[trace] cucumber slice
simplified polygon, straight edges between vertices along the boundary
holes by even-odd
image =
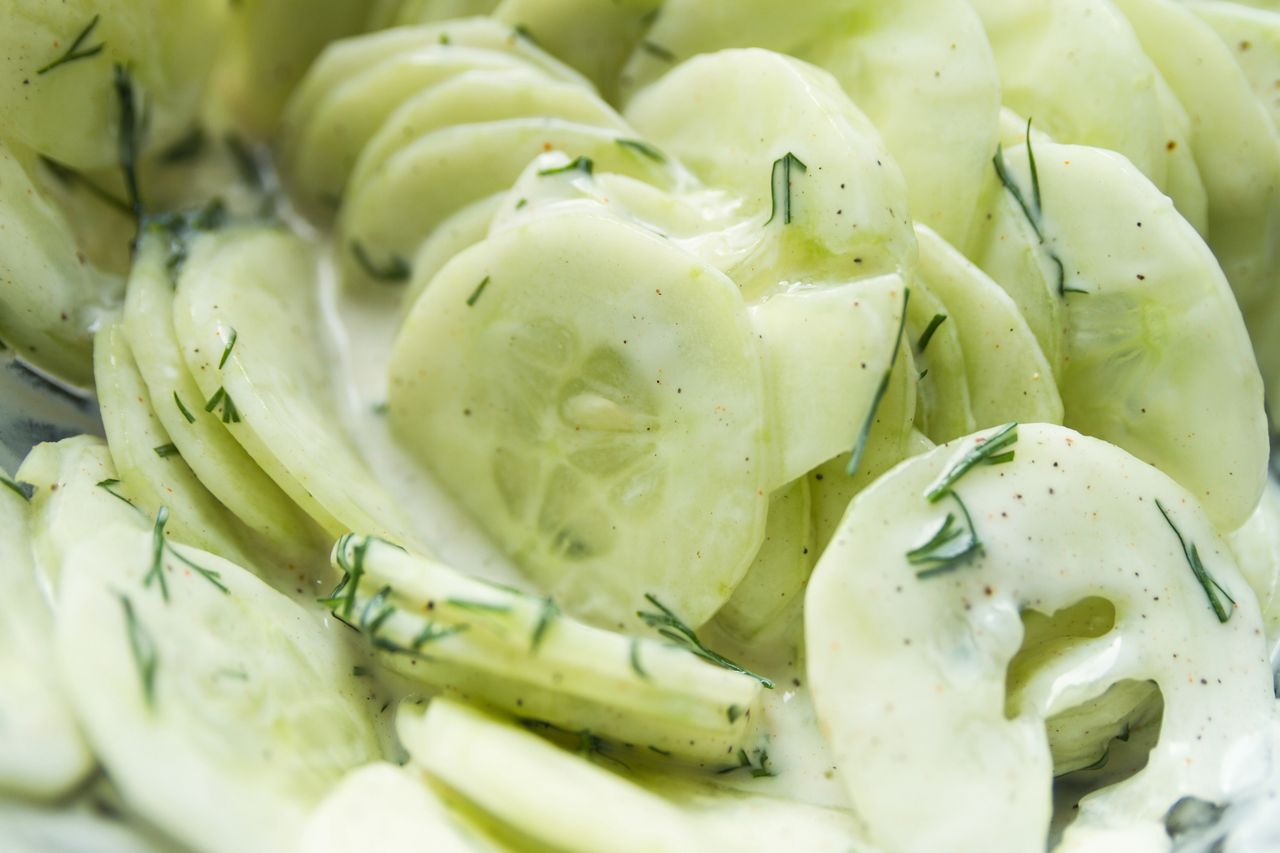
[[[957,0],[920,0],[910,3],[865,3],[853,8],[841,0],[785,5],[766,0],[705,2],[701,0],[669,0],[624,72],[623,97],[668,72],[673,62],[727,47],[757,46],[792,53],[831,72],[860,109],[870,117],[907,180],[908,204],[914,216],[934,226],[959,245],[965,245],[995,143],[1000,94],[997,69],[979,19],[967,3]]]
[[[342,254],[343,279],[347,284],[372,286],[374,277],[366,264],[358,263],[355,246],[378,264],[411,257],[440,222],[467,204],[509,187],[536,156],[553,149],[592,160],[596,169],[631,175],[664,186],[673,185],[679,173],[669,164],[635,156],[617,142],[618,132],[556,119],[518,118],[471,125],[460,125],[430,133],[397,152],[361,184],[351,186],[338,230],[344,245],[350,249]]]
[[[484,810],[534,840],[560,850],[732,850],[759,851],[790,849],[836,853],[867,848],[856,819],[847,812],[729,790],[700,781],[641,771],[614,772],[570,754],[499,717],[442,697],[425,708],[401,704],[396,726],[414,761]]]
[[[178,541],[219,554],[242,565],[262,569],[250,555],[254,550],[245,530],[236,523],[233,516],[208,492],[186,463],[153,411],[145,384],[135,364],[118,319],[102,327],[95,336],[95,384],[111,456],[124,489],[144,514],[154,517],[164,505],[171,519],[167,529]]]
[[[917,426],[932,442],[941,443],[972,432],[975,428],[975,420],[971,405],[963,353],[955,321],[951,322],[944,305],[929,289],[920,276],[912,283],[903,346],[910,347],[917,372],[916,386],[919,398],[916,410]]]
[[[852,447],[875,403],[880,386],[897,350],[909,350],[909,342],[898,340],[902,318],[905,284],[898,275],[887,275],[837,286],[795,287],[766,299],[750,308],[751,323],[762,345],[772,440],[779,461],[769,478],[769,487],[776,489],[813,469],[824,461]]]
[[[28,529],[28,507],[25,497],[16,490],[6,473],[0,470],[0,570],[3,574],[6,595],[0,598],[0,677],[5,685],[0,703],[0,793],[48,801],[64,796],[85,780],[95,763],[54,674],[52,646],[53,628],[48,606],[38,588]]]
[[[591,0],[504,0],[493,13],[495,18],[514,26],[519,26],[547,50],[584,74],[607,98],[614,99],[620,74],[632,51],[649,27],[663,5],[663,0],[625,0],[604,4]]]
[[[61,578],[61,569],[67,550],[75,544],[74,531],[134,522],[141,514],[117,478],[113,462],[104,440],[91,436],[78,436],[53,443],[43,443],[33,448],[17,472],[17,480],[34,486],[29,525],[38,582],[47,601],[56,606]]]
[[[374,762],[349,772],[308,817],[298,847],[301,853],[346,853],[361,849],[373,838],[390,850],[429,850],[441,853],[481,853],[508,849],[490,840],[483,831],[450,807],[421,773],[384,762]]]
[[[1186,793],[1220,802],[1233,739],[1268,725],[1274,700],[1258,605],[1211,521],[1188,493],[1165,475],[1111,445],[1053,425],[1021,425],[1008,464],[973,467],[953,487],[957,497],[930,504],[924,494],[974,448],[974,437],[952,443],[899,466],[856,497],[832,544],[819,561],[806,594],[808,668],[814,701],[853,803],[876,844],[897,849],[1029,849],[1043,847],[1050,823],[1052,766],[1042,720],[1100,697],[1110,685],[1127,680],[1154,680],[1164,697],[1160,736],[1143,771],[1082,801],[1076,825],[1104,827],[1159,823],[1172,803]],[[1006,671],[1023,638],[1020,609],[1052,613],[1097,596],[1114,604],[1115,627],[1022,674],[1013,719],[1006,715]],[[983,550],[950,571],[920,578],[906,556],[936,533],[947,512],[960,521],[960,499]],[[1194,546],[1211,576],[1236,602],[1210,598],[1192,570],[1179,537]],[[1215,616],[1211,601],[1226,605],[1226,623]]]
[[[1275,290],[1280,260],[1280,132],[1251,88],[1248,79],[1214,31],[1183,4],[1159,0],[1114,0],[1132,25],[1142,45],[1188,113],[1192,123],[1191,148],[1208,192],[1208,240],[1246,313]]]
[[[172,257],[182,257],[187,248],[179,248],[177,256],[171,254],[168,233],[148,228],[140,239],[130,277],[124,316],[127,342],[148,388],[154,414],[202,485],[269,545],[285,564],[297,569],[315,563],[325,535],[241,446],[221,422],[218,413],[203,411],[205,398],[185,362],[174,320],[174,281],[168,266]]]
[[[422,295],[401,330],[391,362],[390,415],[392,428],[526,573],[577,616],[607,625],[635,624],[634,612],[652,592],[694,627],[709,619],[734,590],[760,545],[767,502],[763,390],[758,353],[737,288],[714,269],[645,231],[605,218],[576,214],[537,219],[498,234],[455,257]]]
[[[505,193],[496,193],[470,204],[448,217],[431,233],[412,260],[413,276],[405,290],[401,311],[406,315],[411,311],[421,294],[440,270],[458,253],[484,240],[505,197]]]
[[[1063,261],[1067,287],[1085,291],[1065,294],[1066,362],[1059,378],[1067,425],[1113,443],[1163,470],[1192,492],[1223,531],[1242,524],[1257,503],[1265,481],[1268,442],[1261,383],[1236,303],[1211,251],[1165,197],[1120,155],[1086,147],[1047,144],[1035,146],[1047,246]],[[1009,167],[1023,188],[1031,186],[1025,149],[1005,152]]]
[[[588,762],[567,753],[495,715],[443,698],[436,698],[426,708],[402,703],[397,714],[397,731],[415,762],[491,815],[540,842],[565,851],[699,851],[696,827],[676,806]]]
[[[943,304],[943,312],[959,338],[974,418],[978,428],[991,427],[1011,421],[1061,423],[1063,415],[1062,402],[1047,359],[1013,300],[990,278],[925,225],[915,225],[920,254],[917,276]]]
[[[732,50],[692,59],[634,98],[625,115],[647,138],[683,163],[704,182],[743,197],[741,214],[771,226],[778,259],[765,256],[765,268],[745,278],[761,277],[770,288],[782,277],[792,282],[812,277],[849,277],[896,271],[909,264],[914,254],[914,239],[909,227],[905,183],[874,128],[828,74],[804,63],[765,50]],[[752,298],[754,290],[740,272],[733,276]]]
[[[221,0],[193,0],[174,6],[162,0],[74,0],[53,4],[37,0],[15,0],[5,6],[5,25],[0,30],[0,115],[5,115],[5,135],[78,170],[119,166],[121,102],[114,69],[119,68],[130,84],[139,111],[145,94],[146,132],[137,137],[138,151],[163,149],[186,132],[199,110],[205,84],[212,69],[229,10]],[[81,58],[54,65],[75,50]]]
[[[295,843],[307,812],[349,769],[380,757],[363,690],[351,675],[351,661],[342,654],[338,640],[298,606],[240,567],[205,552],[176,545],[161,551],[166,600],[157,584],[144,582],[154,564],[154,533],[145,519],[139,517],[98,530],[77,525],[72,533],[78,541],[65,557],[55,644],[60,674],[91,744],[127,800],[144,817],[183,843],[202,850],[283,850]]]
[[[345,81],[319,101],[307,116],[290,115],[282,147],[282,163],[291,188],[303,199],[304,205],[337,207],[362,150],[400,107],[417,95],[470,70],[519,70],[528,67],[513,56],[502,52],[449,45],[434,45],[414,51],[394,54]]]
[[[553,599],[532,597],[472,579],[434,561],[410,555],[374,538],[342,538],[335,550],[335,564],[348,573],[330,600],[335,614],[365,634],[385,666],[414,681],[455,691],[520,716],[544,721],[570,731],[584,731],[699,765],[722,766],[725,756],[758,747],[762,686],[750,675],[715,666],[665,641],[625,637],[561,616]]]
[[[73,233],[65,217],[31,180],[37,159],[25,149],[0,143],[0,339],[27,361],[79,387],[88,387],[92,380],[92,327],[100,310],[118,299],[121,288],[119,280],[79,261]]]
[[[456,125],[471,124],[521,117],[545,117],[616,130],[625,136],[628,127],[618,114],[594,93],[578,84],[556,81],[524,67],[504,70],[469,70],[418,93],[395,111],[363,148],[351,178],[352,186],[360,186],[393,155],[427,133]]]
[[[814,541],[809,479],[802,477],[771,495],[763,544],[740,584],[716,616],[716,623],[737,639],[749,641],[776,623],[803,589],[816,560],[817,552]]]
[[[325,371],[326,353],[313,332],[317,308],[315,290],[315,260],[304,241],[277,228],[248,226],[195,237],[174,296],[174,321],[188,366],[206,402],[201,408],[218,412],[227,429],[288,495],[333,535],[354,529],[371,531],[406,544],[422,547],[390,497],[378,484],[342,430]]]
[[[1280,128],[1280,88],[1275,85],[1280,76],[1280,4],[1273,3],[1270,9],[1252,9],[1235,2],[1223,2],[1219,0],[1190,0],[1187,4],[1193,12],[1212,28],[1232,52],[1233,57],[1244,73],[1257,97],[1269,111],[1275,124]]]
[[[1227,535],[1227,540],[1247,581],[1259,600],[1267,630],[1268,643],[1274,649],[1280,636],[1280,484],[1272,477],[1268,482],[1261,500],[1248,520],[1238,529]]]
[[[1004,105],[1034,119],[1036,126],[1061,142],[1105,148],[1124,155],[1163,192],[1172,196],[1176,206],[1193,222],[1198,215],[1202,226],[1205,204],[1204,185],[1180,187],[1190,193],[1186,198],[1174,193],[1170,175],[1196,171],[1189,143],[1181,128],[1168,122],[1161,88],[1164,82],[1122,13],[1108,0],[1080,0],[1065,4],[1041,0],[979,0],[973,5],[982,19],[999,67]]]

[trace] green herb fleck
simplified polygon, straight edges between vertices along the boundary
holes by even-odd
[[[580,155],[568,163],[561,166],[553,167],[542,169],[536,173],[540,176],[547,176],[557,174],[579,171],[587,175],[592,175],[594,170],[594,163],[592,159],[588,157]]]
[[[676,62],[676,56],[668,49],[658,44],[648,40],[641,41],[640,48],[652,56],[665,62],[672,63]]]
[[[1209,602],[1220,623],[1225,623],[1229,620],[1232,611],[1227,609],[1218,596],[1219,592],[1233,607],[1237,604],[1230,594],[1212,577],[1203,564],[1196,545],[1192,543],[1188,543],[1172,520],[1168,512],[1160,501],[1156,498],[1155,503],[1164,519],[1177,538],[1192,572],[1202,587]]]
[[[903,302],[899,326],[894,341],[890,363],[883,375],[873,396],[870,407],[853,445],[845,472],[849,476],[854,476],[859,468],[874,424],[878,408],[887,392],[893,369],[896,363],[905,327],[910,293],[909,289],[904,288]]]
[[[721,769],[717,772],[722,775],[740,770],[747,769],[753,778],[770,777],[777,775],[769,766],[769,758],[767,752],[763,749],[755,751],[760,764],[753,763],[745,750],[740,749],[737,755],[739,764]]]
[[[645,680],[649,680],[649,673],[641,666],[640,651],[641,641],[637,638],[632,638],[630,643],[629,660],[631,667],[638,677]]]
[[[1017,441],[1017,422],[1011,422],[1000,427],[985,437],[979,437],[964,455],[929,487],[925,495],[930,503],[936,503],[970,470],[980,464],[993,465],[1008,462],[1014,460],[1014,451],[1010,449]]]
[[[413,651],[417,652],[422,646],[459,633],[465,632],[470,626],[465,623],[453,626],[440,627],[436,623],[428,621],[421,631],[416,635],[412,643]]]
[[[201,154],[207,142],[205,131],[202,126],[196,126],[186,135],[160,153],[159,158],[161,162],[170,165],[187,161],[195,158]]]
[[[176,391],[173,394],[173,399],[179,410],[189,424],[193,424],[195,421],[195,417],[189,409],[184,404],[178,395]]]
[[[542,600],[542,607],[538,619],[531,636],[530,651],[536,652],[552,624],[560,614],[560,610],[552,597],[548,596]]]
[[[765,688],[773,689],[774,683],[769,679],[753,672],[711,650],[700,640],[695,632],[652,594],[646,594],[645,599],[658,609],[658,612],[644,611],[637,611],[637,616],[660,635],[698,657],[723,668],[744,674],[760,682]]]
[[[5,476],[0,475],[0,484],[12,491],[25,501],[31,500],[24,490],[14,481]]]
[[[664,757],[669,757],[673,754],[670,751],[662,749],[652,745],[648,745],[648,749],[653,752]]]
[[[969,513],[963,502],[955,492],[948,490],[947,494],[957,503],[964,522],[963,526],[958,526],[956,516],[950,512],[939,527],[925,543],[907,552],[909,564],[927,567],[917,571],[916,576],[920,579],[928,579],[954,570],[981,552],[983,546],[976,533]]]
[[[618,145],[633,151],[647,158],[659,163],[665,163],[666,159],[665,155],[655,147],[648,143],[641,140],[625,138],[619,138],[615,140]]]
[[[221,420],[224,424],[240,422],[241,418],[232,398],[224,387],[219,387],[212,397],[207,401],[204,407],[204,412],[212,412],[221,405]]]
[[[466,305],[473,308],[490,282],[490,276],[486,276],[479,283],[468,298],[466,300]]]
[[[364,574],[364,559],[373,540],[367,537],[359,538],[349,533],[343,535],[336,543],[333,554],[333,562],[344,574],[337,585],[327,598],[321,599],[321,603],[334,608],[334,612],[341,617],[351,618],[356,598],[357,589]]]
[[[129,644],[139,673],[145,701],[148,706],[153,706],[155,699],[155,683],[159,660],[157,649],[153,639],[137,617],[130,599],[122,593],[119,598],[123,608]]]
[[[167,458],[167,457],[179,454],[178,448],[172,443],[168,443],[166,444],[154,447],[153,450],[159,458]]]
[[[921,354],[926,350],[932,338],[937,330],[947,319],[947,315],[938,313],[934,315],[920,336],[917,345],[917,349]]]
[[[731,704],[727,709],[726,714],[729,723],[734,723],[743,716],[744,711],[741,707],[735,704]]]
[[[192,569],[225,594],[229,594],[229,589],[223,584],[219,573],[205,568],[184,556],[169,544],[165,535],[165,528],[170,516],[168,508],[162,505],[157,512],[152,535],[152,556],[150,568],[143,580],[143,587],[150,587],[154,580],[157,584],[165,601],[169,601],[169,593],[164,571],[164,558],[167,553]]]
[[[113,86],[120,109],[118,136],[118,159],[124,178],[129,206],[136,220],[140,222],[144,215],[144,207],[140,192],[137,174],[140,128],[134,84],[129,69],[116,63],[113,67]]]
[[[96,486],[102,489],[123,502],[136,509],[132,501],[118,492],[114,491],[114,487],[120,484],[121,480],[114,478],[109,478],[96,483]]]
[[[371,258],[363,244],[356,240],[352,240],[349,245],[354,258],[365,273],[371,278],[377,281],[389,283],[400,283],[409,279],[412,271],[409,263],[399,256],[392,255],[386,264],[380,266]]]
[[[55,178],[63,185],[67,187],[81,186],[92,196],[114,210],[127,216],[133,216],[133,211],[130,204],[73,169],[41,154],[39,159]]]
[[[105,42],[81,49],[82,44],[89,38],[99,22],[100,16],[95,14],[91,20],[77,36],[63,55],[37,70],[37,75],[43,75],[63,65],[78,60],[92,57],[100,53],[105,48]]]
[[[223,369],[237,342],[238,334],[234,327],[230,327],[227,337],[227,341],[217,367]]]
[[[528,203],[527,198],[521,198],[515,203],[514,209],[519,210],[525,207]]]
[[[261,189],[264,184],[263,177],[259,162],[253,150],[245,141],[235,134],[226,134],[223,139],[224,144],[243,182],[253,189]]]
[[[807,172],[807,166],[792,153],[789,152],[782,157],[774,161],[771,171],[771,214],[765,225],[771,223],[777,215],[779,207],[778,203],[779,195],[783,197],[783,224],[790,224],[792,220],[792,202],[791,193],[792,177],[791,173],[793,167],[798,169],[802,173]]]
[[[466,610],[499,613],[510,613],[511,607],[507,604],[478,601],[466,599],[449,598],[445,600],[445,603],[458,608]]]

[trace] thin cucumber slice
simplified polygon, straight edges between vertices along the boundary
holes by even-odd
[[[220,0],[191,0],[175,6],[161,0],[74,0],[52,4],[37,0],[15,0],[5,5],[5,24],[0,30],[0,114],[5,116],[5,135],[75,169],[98,169],[118,166],[121,153],[121,86],[129,87],[140,120],[145,96],[146,133],[135,127],[138,151],[163,149],[187,131],[198,110],[230,9]]]
[[[620,767],[605,767],[568,753],[501,717],[440,697],[425,708],[401,704],[396,726],[414,761],[494,818],[557,850],[726,850],[761,851],[791,849],[832,853],[869,849],[855,817],[847,812],[731,790],[697,780]]]
[[[1030,118],[1057,141],[1109,149],[1124,155],[1163,192],[1172,196],[1176,205],[1190,220],[1202,215],[1206,205],[1203,185],[1177,188],[1191,193],[1185,198],[1175,194],[1170,175],[1196,170],[1189,143],[1181,128],[1168,122],[1161,90],[1163,80],[1121,12],[1108,0],[1078,0],[1066,4],[1045,0],[979,0],[973,4],[983,22],[1000,70],[1003,104]]]
[[[37,158],[29,152],[14,145],[0,144],[0,338],[25,360],[77,386],[88,387],[92,380],[92,327],[102,309],[119,298],[121,281],[80,261],[72,230],[64,215],[32,181]]]
[[[291,188],[303,199],[304,206],[333,206],[340,201],[362,150],[400,107],[417,95],[470,70],[518,70],[528,68],[517,57],[498,51],[437,44],[410,52],[394,54],[345,81],[319,101],[309,115],[290,117],[282,145],[282,164]]]
[[[704,766],[721,767],[725,756],[758,747],[762,685],[751,675],[715,666],[666,641],[633,638],[592,627],[560,614],[555,600],[529,596],[472,579],[434,561],[409,555],[380,540],[347,536],[335,548],[335,564],[348,573],[330,600],[335,614],[362,632],[385,666],[413,680],[466,695],[514,714],[543,721],[570,731],[590,731],[600,736]]]
[[[112,460],[126,491],[145,515],[155,516],[163,505],[172,519],[167,529],[178,541],[216,553],[241,565],[261,568],[258,560],[249,556],[254,551],[246,531],[203,485],[188,466],[153,411],[147,388],[134,362],[118,319],[102,327],[95,336],[95,385]]]
[[[716,623],[734,637],[749,640],[775,625],[803,589],[816,560],[809,482],[808,477],[802,477],[771,495],[764,540],[745,576],[731,597],[716,615]]]
[[[916,275],[943,304],[943,310],[959,338],[969,390],[969,397],[977,428],[991,427],[1012,421],[1062,423],[1063,408],[1051,367],[1017,306],[1004,290],[926,225],[915,225],[920,254]]]
[[[842,278],[896,271],[909,263],[915,249],[907,215],[906,184],[873,126],[825,71],[766,50],[746,49],[698,57],[681,66],[633,99],[625,115],[641,133],[687,166],[701,181],[743,197],[742,214],[768,226],[778,257],[766,257],[763,270],[756,273],[771,285],[783,278],[793,281],[819,276]],[[733,276],[752,295],[740,273]]]
[[[514,722],[446,698],[436,698],[426,708],[402,703],[397,714],[397,728],[402,742],[419,765],[492,816],[555,849],[585,853],[607,849],[617,851],[699,851],[696,827],[676,806],[517,727]]]
[[[934,226],[959,245],[965,245],[996,138],[1000,93],[997,69],[977,15],[963,0],[864,3],[853,7],[841,0],[782,5],[770,0],[669,0],[624,71],[624,98],[669,71],[673,63],[722,48],[754,46],[790,52],[829,71],[876,127],[906,178],[911,215]]]
[[[152,527],[138,515],[130,522],[95,530],[79,526],[64,562],[55,645],[61,676],[91,744],[126,799],[141,815],[190,847],[205,850],[277,850],[294,844],[309,809],[350,769],[380,757],[365,698],[335,637],[301,608],[243,569],[211,554],[182,546],[163,548],[157,561]]]
[[[474,825],[449,805],[420,771],[383,762],[375,762],[350,771],[308,817],[298,844],[301,853],[347,853],[360,849],[373,837],[388,850],[428,850],[440,853],[494,853],[507,849],[488,838],[482,829]]]
[[[1062,298],[1065,306],[1066,360],[1059,378],[1067,425],[1115,444],[1164,471],[1192,492],[1223,532],[1237,528],[1253,510],[1265,484],[1268,443],[1261,382],[1235,299],[1210,249],[1163,195],[1120,155],[1084,146],[1035,145],[1047,248],[1063,261],[1067,291]],[[1031,186],[1025,148],[1005,152],[1009,169],[1023,187]]]
[[[1246,313],[1275,290],[1280,262],[1280,133],[1229,49],[1206,23],[1183,4],[1164,0],[1113,0],[1127,17],[1142,44],[1192,119],[1191,146],[1208,194],[1208,240]]]
[[[963,439],[900,465],[855,499],[832,544],[820,559],[806,594],[808,668],[815,704],[850,796],[876,844],[891,848],[1025,850],[1044,846],[1051,812],[1051,758],[1042,721],[1101,696],[1110,685],[1127,680],[1156,681],[1165,705],[1159,737],[1144,770],[1083,800],[1073,828],[1160,824],[1170,805],[1185,793],[1221,802],[1233,737],[1268,726],[1274,700],[1258,605],[1211,521],[1191,495],[1159,471],[1104,442],[1053,425],[1020,425],[1009,463],[973,467],[952,485],[954,496],[932,504],[924,494],[975,447],[975,438]],[[1012,719],[1006,714],[1008,668],[1024,637],[1019,610],[1055,613],[1094,597],[1114,604],[1114,627],[1022,673]],[[947,515],[973,529],[983,548],[968,561],[922,578],[908,556],[937,532]],[[1198,580],[1188,560],[1191,545],[1215,583]],[[1213,603],[1224,605],[1225,623],[1215,613]]]
[[[174,296],[174,322],[188,367],[201,391],[202,411],[217,412],[229,432],[292,499],[333,536],[349,530],[366,530],[418,548],[422,546],[390,497],[376,481],[342,430],[325,370],[326,354],[313,332],[316,315],[315,260],[307,244],[286,231],[269,227],[248,226],[195,237]]]
[[[469,70],[417,93],[394,112],[363,148],[351,177],[352,186],[360,186],[393,155],[427,133],[456,125],[473,124],[511,118],[534,117],[556,118],[581,124],[614,129],[624,136],[628,133],[626,124],[616,112],[591,91],[577,84],[557,81],[530,69],[518,67],[509,69]]]
[[[553,119],[519,118],[456,126],[429,133],[397,152],[358,186],[352,185],[340,222],[344,281],[353,286],[372,286],[376,283],[368,262],[360,264],[357,251],[379,266],[412,257],[440,222],[469,203],[509,187],[538,155],[553,150],[589,159],[596,169],[631,175],[664,186],[672,186],[680,173],[670,164],[636,156],[617,143],[618,131]]]
[[[28,528],[29,508],[4,471],[0,475],[0,565],[6,594],[0,598],[0,678],[6,686],[0,697],[0,793],[47,801],[66,795],[85,779],[96,764],[54,674],[52,646],[53,628],[49,607],[38,588]]]
[[[1224,2],[1220,0],[1191,0],[1187,4],[1195,14],[1212,27],[1229,49],[1249,81],[1254,93],[1270,113],[1275,124],[1280,128],[1280,88],[1275,85],[1280,76],[1280,4],[1273,4],[1270,9],[1252,9],[1235,2]]]
[[[107,446],[103,440],[92,436],[77,436],[54,443],[43,443],[32,449],[17,472],[17,479],[34,487],[31,503],[30,532],[39,585],[48,603],[56,606],[61,579],[61,569],[66,553],[75,543],[75,532],[84,529],[97,529],[116,524],[133,522],[142,515],[119,480]]]
[[[911,347],[914,364],[917,370],[917,388],[919,399],[916,410],[917,426],[932,442],[941,443],[975,431],[975,419],[971,405],[964,358],[956,323],[950,319],[943,304],[929,289],[923,278],[919,277],[912,283],[903,346]]]
[[[833,286],[797,286],[772,296],[750,308],[751,322],[762,347],[772,443],[776,448],[777,466],[768,479],[770,488],[777,489],[853,445],[872,411],[896,350],[909,349],[909,341],[898,341],[904,305],[904,280],[895,274]]]
[[[397,435],[535,582],[577,616],[609,626],[632,624],[646,594],[656,595],[691,625],[700,626],[724,604],[749,565],[761,540],[767,503],[764,404],[759,356],[738,288],[711,267],[645,231],[607,218],[578,214],[537,219],[498,234],[453,258],[419,299],[400,333],[391,362],[390,418]]]
[[[663,4],[663,0],[622,0],[605,4],[590,0],[504,0],[493,12],[494,18],[514,26],[519,26],[549,52],[583,73],[608,98],[613,99],[617,91],[619,76],[633,49],[644,35]]]
[[[174,277],[181,267],[169,268],[175,257],[182,259],[183,247],[174,255],[166,232],[149,228],[140,239],[130,277],[124,316],[126,338],[138,368],[146,382],[154,414],[197,478],[216,498],[269,545],[285,564],[298,569],[312,563],[321,554],[323,533],[227,431],[218,413],[203,411],[206,398],[187,367],[174,321]]]

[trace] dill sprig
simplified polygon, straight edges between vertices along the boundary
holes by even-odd
[[[896,363],[905,327],[910,293],[909,288],[904,288],[903,301],[899,325],[894,341],[890,362],[881,379],[873,396],[871,405],[855,440],[845,472],[847,476],[855,475],[864,456],[869,437],[875,421],[879,406],[887,392],[893,369]]]
[[[649,680],[651,675],[643,668],[640,658],[640,653],[641,641],[637,638],[632,638],[630,643],[629,656],[629,662],[632,669],[638,677],[645,680]]]
[[[1227,609],[1218,596],[1219,592],[1233,607],[1237,604],[1234,599],[1208,571],[1203,564],[1196,545],[1192,543],[1188,543],[1161,502],[1156,498],[1155,504],[1166,522],[1177,538],[1192,572],[1203,589],[1208,600],[1220,623],[1227,623],[1233,611]]]
[[[943,522],[925,543],[907,552],[909,564],[926,567],[917,571],[916,576],[921,579],[931,578],[954,570],[981,552],[983,548],[972,522],[969,512],[957,493],[948,490],[945,494],[955,500],[963,519],[963,525],[958,524],[956,514],[948,513]]]
[[[221,405],[220,419],[224,424],[240,422],[241,418],[232,398],[225,388],[220,386],[206,403],[204,407],[204,412],[212,412]]]
[[[173,398],[176,405],[182,415],[189,424],[193,424],[195,421],[195,416],[185,405],[180,398],[176,390],[173,394]]]
[[[352,240],[349,244],[350,251],[361,269],[371,278],[377,281],[389,283],[398,283],[406,281],[410,278],[412,270],[408,262],[396,255],[391,255],[386,264],[380,265],[372,259],[364,245],[359,240]]]
[[[934,315],[920,336],[917,343],[917,349],[921,354],[926,350],[932,338],[938,329],[947,319],[947,315],[939,313]]]
[[[579,171],[589,176],[593,174],[594,170],[594,160],[581,154],[568,163],[560,166],[550,167],[537,171],[538,176],[546,176],[577,171]]]
[[[12,491],[24,500],[29,502],[30,498],[18,483],[6,476],[0,475],[0,484]]]
[[[668,63],[675,63],[676,57],[674,53],[665,47],[649,40],[645,40],[640,43],[640,48],[651,56]]]
[[[138,618],[131,601],[126,595],[118,594],[123,609],[129,643],[141,681],[145,701],[148,706],[153,706],[155,699],[155,684],[159,661],[159,656],[154,640]]]
[[[658,609],[658,612],[646,611],[637,611],[637,616],[660,635],[698,657],[723,668],[744,674],[760,682],[765,688],[774,689],[774,681],[749,670],[708,648],[698,637],[695,631],[680,619],[674,612],[664,605],[653,594],[646,594],[645,599]]]
[[[466,300],[466,305],[473,308],[490,282],[491,277],[486,275],[479,283],[470,295]]]
[[[530,648],[531,652],[536,652],[544,639],[553,622],[559,617],[561,611],[552,597],[548,596],[543,599],[540,613],[531,636]]]
[[[153,447],[153,451],[161,458],[168,458],[169,456],[178,455],[179,451],[175,444],[172,443],[168,443],[160,446]]]
[[[144,207],[140,192],[137,171],[139,140],[141,129],[135,89],[131,74],[125,66],[117,63],[113,67],[113,85],[120,112],[118,135],[118,159],[124,178],[129,206],[136,220],[141,224],[144,214]]]
[[[81,49],[82,44],[89,38],[99,22],[101,15],[95,14],[91,20],[75,38],[64,54],[37,70],[36,74],[41,76],[65,64],[97,55],[105,48],[105,42],[101,42],[95,45]]]
[[[1000,427],[987,436],[978,438],[965,454],[930,486],[925,495],[930,503],[937,503],[969,471],[978,465],[992,465],[1005,463],[1014,460],[1014,451],[1010,449],[1017,441],[1017,422],[1011,422]]]
[[[638,139],[622,138],[618,138],[614,140],[618,145],[633,151],[657,163],[665,163],[667,158],[659,149],[648,143]]]
[[[228,332],[226,344],[218,364],[218,368],[222,369],[225,365],[235,346],[238,338],[238,333],[234,327],[230,327]]]
[[[333,609],[336,615],[350,619],[354,608],[357,590],[364,574],[364,559],[373,540],[367,537],[362,539],[348,532],[338,540],[334,550],[333,560],[337,568],[343,571],[343,576],[329,596],[319,601]]]
[[[496,613],[508,613],[512,610],[509,604],[480,601],[468,599],[450,598],[446,598],[445,604],[465,610]]]
[[[167,540],[165,529],[170,516],[168,508],[162,505],[157,512],[152,533],[151,565],[143,580],[143,587],[150,587],[154,580],[157,584],[165,601],[169,601],[169,592],[164,570],[166,553],[192,569],[198,574],[225,594],[229,594],[229,590],[221,580],[220,573],[203,567],[179,553]]]
[[[109,494],[121,501],[136,509],[135,505],[126,497],[118,492],[114,491],[114,487],[120,484],[121,480],[114,478],[109,478],[100,481],[95,484],[97,487],[101,488]]]
[[[783,202],[783,224],[790,224],[792,220],[792,201],[791,197],[792,167],[796,168],[802,173],[807,172],[807,166],[792,153],[789,152],[782,157],[774,161],[771,170],[771,214],[765,225],[771,223],[777,215],[778,211],[779,186],[781,183]]]
[[[778,775],[769,767],[769,759],[767,751],[763,749],[755,751],[760,764],[755,764],[748,755],[746,750],[739,749],[737,754],[738,764],[716,771],[721,775],[745,769],[749,771],[752,777],[756,778],[771,777]]]
[[[133,216],[133,211],[129,203],[104,188],[95,182],[85,177],[75,170],[41,154],[39,159],[55,178],[63,185],[67,187],[79,186],[84,188],[89,194],[111,208],[127,216]]]

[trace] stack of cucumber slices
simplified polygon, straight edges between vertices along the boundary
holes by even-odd
[[[618,0],[192,0],[179,12],[156,0],[17,0],[0,13],[0,519],[0,673],[0,847],[25,850],[605,850],[1271,850],[1279,840],[1280,734],[1274,661],[1280,658],[1280,487],[1269,472],[1280,423],[1280,7],[1271,0]]]

